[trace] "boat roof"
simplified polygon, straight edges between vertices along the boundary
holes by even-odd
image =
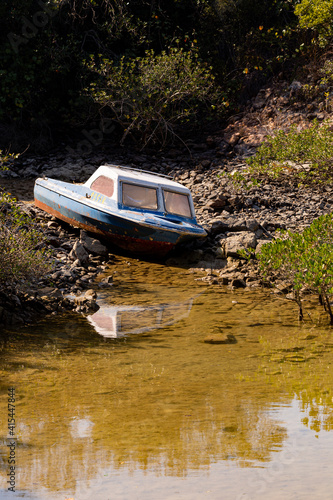
[[[187,191],[189,190],[186,187],[179,183],[175,181],[169,176],[164,175],[157,173],[152,172],[138,169],[127,166],[122,166],[110,164],[100,165],[96,173],[107,175],[109,170],[109,174],[114,173],[119,176],[129,179],[147,182],[155,184],[160,185],[177,188],[181,188]]]

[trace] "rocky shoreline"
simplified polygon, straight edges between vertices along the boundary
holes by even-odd
[[[255,256],[266,242],[271,241],[278,229],[301,230],[321,215],[331,211],[333,204],[333,188],[329,186],[299,186],[293,176],[286,175],[282,180],[264,180],[260,185],[243,188],[235,182],[238,174],[246,177],[246,158],[252,155],[265,136],[281,123],[282,116],[288,116],[288,124],[297,123],[304,127],[314,116],[318,119],[326,118],[325,111],[313,109],[310,117],[305,108],[301,110],[290,105],[290,89],[286,89],[286,95],[280,94],[280,107],[275,117],[272,108],[275,94],[266,87],[248,104],[247,112],[233,118],[224,130],[199,144],[189,144],[187,148],[171,149],[166,153],[145,153],[115,148],[79,157],[63,149],[47,155],[28,157],[27,153],[15,161],[8,171],[0,173],[0,186],[14,195],[33,218],[43,226],[47,244],[55,260],[55,269],[50,278],[36,283],[31,291],[0,295],[0,322],[4,325],[24,324],[41,315],[74,311],[85,313],[96,310],[96,277],[112,263],[112,254],[102,243],[86,234],[65,226],[36,208],[32,203],[34,178],[44,175],[71,182],[84,182],[101,164],[108,163],[120,164],[169,175],[189,188],[193,196],[198,222],[207,229],[208,236],[204,241],[190,245],[166,261],[166,265],[181,265],[202,273],[200,279],[212,285],[226,285],[234,287],[259,287],[263,285],[255,258],[248,261],[239,258],[238,250],[245,249]],[[99,286],[112,286],[111,280],[106,279]],[[269,118],[264,128],[262,121],[266,114]]]

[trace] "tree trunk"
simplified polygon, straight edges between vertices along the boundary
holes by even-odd
[[[299,291],[295,291],[295,300],[299,308],[299,320],[303,320],[304,317],[303,312],[302,305],[300,297]]]

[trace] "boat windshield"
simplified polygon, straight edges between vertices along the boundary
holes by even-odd
[[[182,216],[190,218],[192,217],[192,213],[189,200],[189,196],[186,194],[182,194],[182,193],[165,190],[163,190],[165,207],[168,213]]]
[[[114,192],[114,181],[110,178],[107,177],[103,175],[100,175],[91,185],[91,189],[96,191],[109,197],[113,197],[112,196]]]
[[[140,185],[126,183],[122,183],[122,203],[128,207],[132,207],[144,209],[156,210],[158,208],[157,195],[157,189]]]

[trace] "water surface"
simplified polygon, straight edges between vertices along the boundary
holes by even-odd
[[[189,271],[126,259],[118,259],[108,271],[114,275],[114,287],[99,291],[101,309],[90,317],[72,315],[48,317],[37,325],[7,332],[3,338],[0,362],[1,378],[0,414],[2,443],[1,452],[0,498],[100,500],[156,499],[181,500],[203,499],[331,499],[333,483],[331,465],[333,460],[332,363],[333,357],[331,332],[314,299],[309,300],[307,322],[298,324],[295,305],[260,291],[231,291],[222,287],[208,287]],[[8,456],[7,387],[14,387],[16,392],[16,451],[17,473],[15,493],[7,491]],[[204,342],[210,336],[224,338],[229,333],[230,343],[212,344]]]

